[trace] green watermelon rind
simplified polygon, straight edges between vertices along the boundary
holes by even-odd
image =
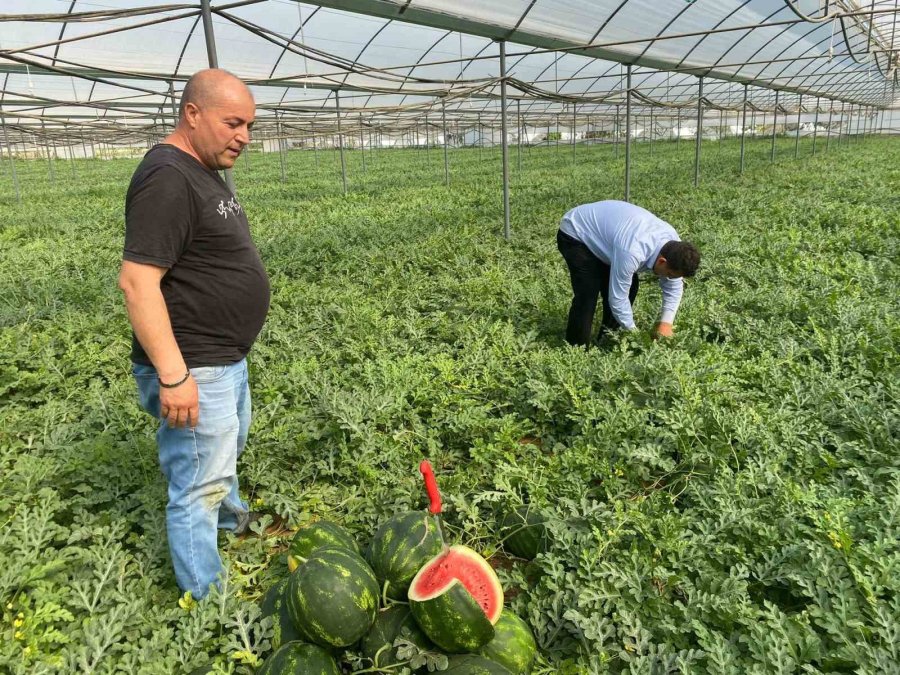
[[[322,647],[297,641],[286,643],[269,656],[257,672],[257,675],[341,675],[341,670],[329,652]]]
[[[479,654],[504,666],[515,675],[530,675],[537,653],[537,645],[532,632],[526,622],[510,611],[504,610],[495,626],[495,637],[480,649]]]
[[[286,592],[289,613],[295,625],[310,641],[322,646],[332,648],[347,647],[359,641],[369,630],[374,621],[378,605],[379,591],[377,580],[363,557],[345,549],[327,548],[314,552],[306,562],[291,575]]]
[[[422,650],[434,649],[434,647],[419,627],[411,613],[409,606],[405,605],[395,605],[389,608],[379,611],[371,629],[361,642],[360,649],[363,656],[373,661],[373,667],[381,667],[397,663],[399,659],[397,655],[397,649],[393,646],[396,639],[401,636],[403,629],[407,629],[408,640]]]
[[[413,511],[396,514],[378,528],[367,551],[367,558],[381,586],[386,586],[386,596],[396,600],[406,600],[407,592],[411,582],[421,567],[442,551],[443,543],[437,524],[433,517],[423,511]]]
[[[410,598],[410,606],[414,617],[425,635],[440,648],[450,653],[467,653],[476,651],[494,638],[494,627],[478,603],[460,582],[455,582],[442,594],[428,600],[418,601]]]
[[[271,587],[264,597],[261,606],[262,617],[272,617],[273,623],[272,647],[276,649],[285,643],[306,638],[296,627],[287,609],[285,598],[285,592],[289,579],[285,578]]]
[[[512,675],[514,674],[501,664],[479,655],[466,654],[462,655],[451,656],[448,660],[448,668],[441,672],[447,675]]]
[[[545,550],[547,536],[545,527],[546,517],[536,508],[530,505],[523,505],[506,514],[502,521],[500,530],[504,549],[516,556],[528,560],[533,560],[537,555]]]
[[[292,572],[303,563],[317,550],[325,548],[345,548],[359,554],[359,548],[354,538],[346,529],[331,521],[321,520],[304,527],[297,531],[291,541],[287,552],[289,569]]]

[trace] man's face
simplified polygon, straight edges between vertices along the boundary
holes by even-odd
[[[191,130],[190,137],[191,143],[204,165],[213,170],[227,169],[232,167],[243,149],[250,142],[252,126],[255,118],[255,104],[248,90],[238,83],[229,82],[222,85],[211,100],[201,108],[189,103],[185,111]]]
[[[653,267],[653,272],[657,277],[671,279],[675,279],[683,277],[683,274],[669,267],[668,263],[663,256],[659,256]]]

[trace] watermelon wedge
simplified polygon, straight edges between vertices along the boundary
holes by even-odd
[[[456,545],[437,555],[422,567],[411,582],[408,595],[413,615],[425,634],[438,646],[450,653],[474,652],[494,638],[494,625],[499,620],[503,607],[503,591],[495,572],[483,557],[465,546]]]

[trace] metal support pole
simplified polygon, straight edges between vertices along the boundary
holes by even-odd
[[[677,122],[676,145],[676,149],[680,143],[681,133],[681,108],[678,108],[677,115]]]
[[[4,140],[11,168],[12,177],[16,195],[17,202],[21,202],[20,188],[17,173],[15,162],[9,142],[8,133],[5,123],[5,116],[0,113],[0,124],[3,128]]]
[[[771,146],[770,161],[774,163],[776,151],[776,139],[777,125],[778,101],[780,92],[776,90],[775,95],[775,102],[773,122],[773,128]]]
[[[814,156],[816,153],[817,133],[817,129],[819,117],[819,110],[820,102],[819,97],[816,97],[816,103],[814,119],[813,139],[812,144],[812,155]]]
[[[367,169],[366,165],[365,150],[364,146],[365,142],[363,128],[362,114],[360,113],[359,117],[360,131],[360,149],[362,161],[362,169],[365,173]]]
[[[699,79],[698,93],[697,114],[697,125],[695,147],[694,187],[699,187],[700,177],[700,162],[701,150],[702,128],[702,116],[703,80],[702,75]]]
[[[802,108],[802,93],[799,97],[798,111],[797,116],[797,133],[795,141],[795,150],[794,157],[796,160],[799,156],[799,149],[800,131]]]
[[[279,152],[281,175],[282,184],[286,182],[286,167],[283,135],[281,121],[276,110],[276,130]]]
[[[504,40],[499,43],[500,53],[501,100],[501,122],[502,170],[502,178],[504,221],[504,236],[505,240],[510,240],[510,204],[507,129],[507,117],[506,113],[507,101],[506,58],[506,44]]]
[[[66,146],[68,151],[70,164],[72,171],[73,178],[77,179],[77,173],[75,165],[75,158],[73,149],[70,143]]]
[[[441,109],[442,115],[443,137],[444,172],[445,176],[445,184],[448,188],[450,184],[449,162],[448,143],[448,132],[446,118],[446,112],[445,101],[443,98]]]
[[[719,122],[717,130],[717,154],[719,154],[721,150],[723,135],[722,129],[723,123],[723,112],[721,109],[719,112]]]
[[[846,102],[842,101],[840,116],[840,121],[838,129],[837,144],[839,147],[841,143],[842,129],[843,131],[845,112],[845,103]]]
[[[748,85],[744,84],[744,92],[742,108],[741,130],[740,153],[740,173],[743,174],[745,165],[745,143],[746,121],[747,112],[748,90]]]
[[[55,183],[55,172],[52,159],[51,157],[49,139],[45,144],[47,156],[48,161],[49,173],[51,181]],[[45,125],[42,119],[41,125],[43,134],[47,134],[46,133]]]
[[[318,173],[319,161],[317,143],[317,137],[315,133],[314,133],[312,138],[313,142],[314,158],[315,167]]]
[[[631,177],[631,130],[632,126],[631,111],[632,66],[629,63],[626,68],[626,127],[625,150],[625,202],[630,201]]]
[[[484,136],[484,130],[482,124],[481,113],[477,113],[477,121],[479,133],[478,132],[479,142],[479,160],[481,160],[483,156]]]
[[[573,114],[572,137],[572,160],[574,165],[576,159],[576,146],[577,112],[577,105],[573,103]]]
[[[651,157],[653,154],[653,146],[654,124],[654,108],[651,107],[650,112],[649,139],[649,153]]]
[[[616,105],[616,109],[614,121],[614,142],[615,158],[618,159],[619,155],[619,133],[620,121],[619,117],[620,109],[619,105]]]
[[[854,104],[851,104],[848,119],[848,145],[852,142],[858,140],[858,110],[854,110]],[[856,123],[856,128],[854,131],[854,123]]]
[[[207,51],[208,61],[210,68],[218,68],[217,53],[211,15],[210,0],[201,0],[201,13]],[[232,194],[236,194],[236,188],[231,168],[225,169],[225,179],[227,187]]]
[[[522,129],[521,104],[521,100],[517,99],[517,171],[521,173],[522,163],[521,151],[522,143]]]
[[[556,151],[559,152],[560,144],[561,133],[560,120],[560,116],[558,113],[556,116],[556,139],[555,141]]]
[[[173,130],[177,126],[179,118],[176,105],[175,100],[174,86],[172,81],[169,81],[169,97],[172,111],[173,119]]]
[[[340,156],[343,193],[346,194],[347,190],[346,162],[345,160],[343,141],[341,130],[341,117],[339,99],[339,91],[335,89],[335,98],[337,125],[338,141]]]
[[[825,150],[827,154],[829,147],[833,121],[833,107],[834,101],[829,99],[828,123],[826,137],[826,143]]]

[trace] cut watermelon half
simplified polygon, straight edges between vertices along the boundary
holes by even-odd
[[[425,635],[439,647],[450,653],[474,652],[495,637],[494,624],[499,620],[503,607],[503,591],[495,572],[479,554],[464,546],[456,545],[436,556],[422,567],[412,581],[407,595],[413,615]]]
[[[485,559],[472,549],[461,545],[455,545],[440,554],[424,565],[414,578],[409,589],[409,599],[418,602],[424,602],[445,594],[455,585],[459,584],[463,586],[479,605],[492,625],[497,623],[502,612],[504,599],[502,587],[495,572]]]

